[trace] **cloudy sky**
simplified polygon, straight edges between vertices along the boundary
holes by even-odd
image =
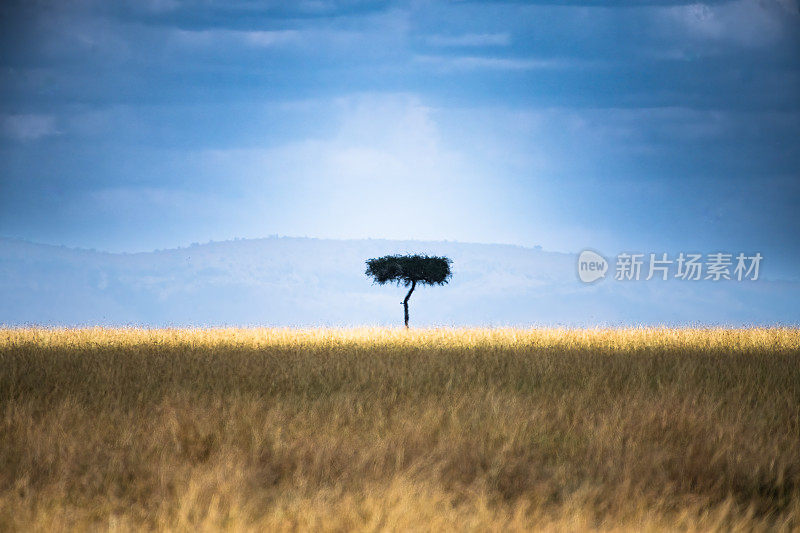
[[[761,251],[774,273],[793,275],[800,260],[800,13],[797,0],[744,0],[689,4],[678,1],[458,2],[307,1],[48,0],[4,2],[0,8],[0,236],[116,251],[149,250],[231,238],[279,235],[343,238],[441,239],[543,246],[551,251],[575,251],[589,246],[612,255],[620,251]]]

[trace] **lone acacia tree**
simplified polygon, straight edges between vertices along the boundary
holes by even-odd
[[[408,302],[418,282],[423,284],[434,285],[442,285],[447,283],[452,275],[450,267],[452,261],[446,257],[433,257],[425,255],[391,255],[382,257],[366,260],[367,268],[365,273],[373,278],[374,282],[382,285],[391,282],[410,288],[402,303],[404,307],[405,326],[408,328],[409,319]]]

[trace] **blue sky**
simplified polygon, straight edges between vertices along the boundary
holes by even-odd
[[[4,2],[0,8],[0,236],[116,251],[149,250],[229,238],[280,235],[343,238],[439,239],[518,244],[560,251],[594,248],[612,255],[620,251],[762,252],[766,274],[797,276],[800,185],[800,13],[796,0],[741,0],[730,2],[487,2],[253,1],[63,1]]]

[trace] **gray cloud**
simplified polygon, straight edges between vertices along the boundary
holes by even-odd
[[[49,115],[33,114],[19,114],[0,117],[0,122],[4,135],[17,140],[30,141],[58,134],[55,117]]]
[[[507,33],[467,33],[469,34],[449,35],[432,35],[425,38],[425,42],[431,46],[444,47],[474,47],[497,46],[508,46],[511,42],[511,36]]]

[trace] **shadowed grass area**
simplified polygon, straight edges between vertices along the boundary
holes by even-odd
[[[630,529],[793,530],[800,528],[800,331],[795,329],[467,330],[272,330],[0,329],[0,529],[100,528],[398,530]]]

